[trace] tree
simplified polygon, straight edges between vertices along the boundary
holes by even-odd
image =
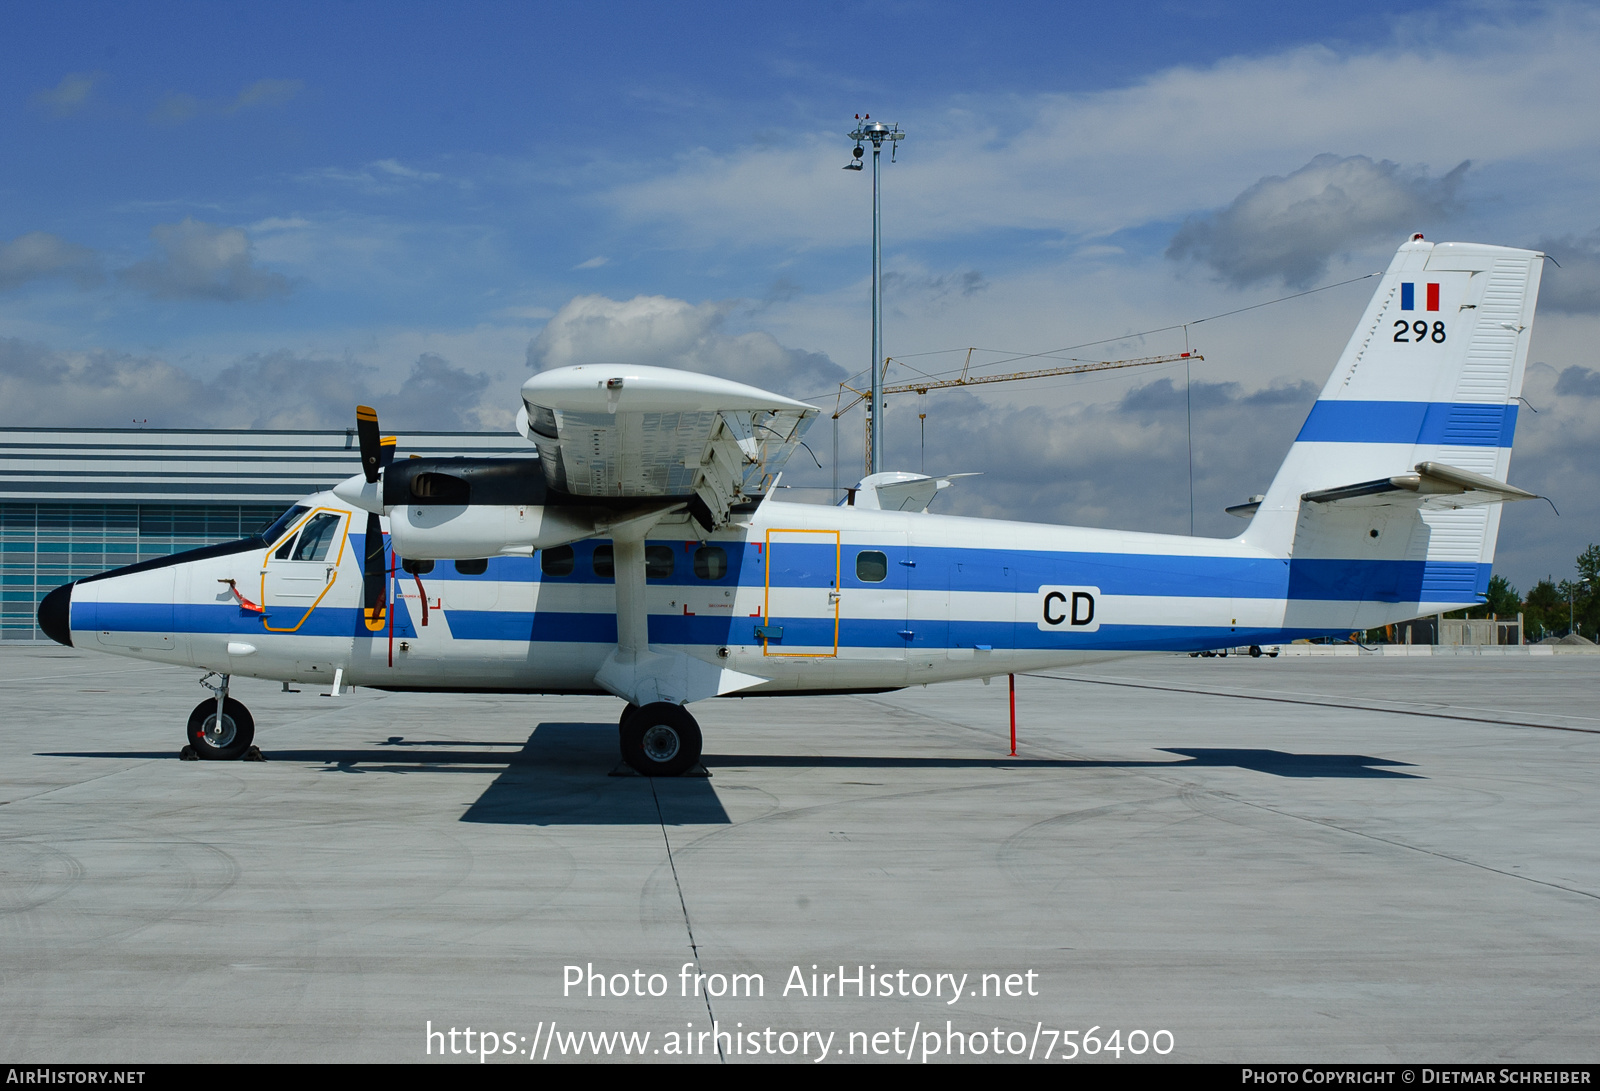
[[[1517,591],[1503,576],[1491,576],[1483,604],[1445,614],[1447,618],[1487,619],[1492,615],[1504,619],[1514,619],[1521,608],[1521,602]]]
[[[1517,591],[1503,576],[1491,576],[1488,586],[1485,605],[1488,614],[1497,616],[1502,619],[1514,618],[1521,608],[1521,600]]]
[[[1600,584],[1600,545],[1591,544],[1576,558],[1575,567],[1580,577],[1575,583],[1574,614],[1579,632],[1595,636],[1600,628]]]
[[[1529,631],[1529,639],[1536,640],[1565,630],[1567,623],[1565,599],[1552,578],[1547,576],[1532,589],[1524,603],[1525,622]]]

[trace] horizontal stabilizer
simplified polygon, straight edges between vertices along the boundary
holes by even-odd
[[[938,492],[949,487],[959,478],[979,475],[975,473],[960,473],[937,476],[901,471],[889,471],[870,475],[861,481],[845,500],[845,505],[860,508],[899,511],[925,512]]]
[[[1433,461],[1417,463],[1413,472],[1332,488],[1317,490],[1301,494],[1302,501],[1319,504],[1361,505],[1365,506],[1411,504],[1431,508],[1452,508],[1517,500],[1538,499],[1537,495],[1509,485],[1491,477]]]

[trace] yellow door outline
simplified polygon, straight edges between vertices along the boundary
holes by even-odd
[[[309,512],[276,542],[270,544],[262,563],[260,597],[258,601],[264,609],[270,610],[272,605],[265,600],[265,578],[274,552],[286,538],[292,538],[316,515],[323,512],[339,515],[342,519],[341,528],[338,538],[339,548],[331,562],[333,569],[322,591],[293,627],[275,627],[269,624],[269,615],[263,614],[262,620],[265,630],[275,632],[296,632],[337,582],[343,554],[348,537],[348,512],[326,508],[316,508]]]
[[[813,653],[801,652],[772,651],[768,639],[762,635],[762,645],[763,655],[773,657],[803,657],[814,658],[837,657],[841,592],[840,581],[840,558],[842,546],[840,532],[836,530],[820,530],[808,528],[771,528],[766,531],[765,544],[766,555],[763,612],[763,627],[772,623],[770,610],[772,534],[807,534],[828,535],[832,537],[835,551],[835,574],[829,592],[833,608],[833,645],[830,651]]]

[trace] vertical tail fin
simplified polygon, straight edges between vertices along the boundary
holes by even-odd
[[[1424,242],[1419,235],[1401,246],[1242,539],[1291,559],[1291,598],[1354,600],[1355,596],[1415,605],[1410,614],[1473,603],[1486,588],[1498,531],[1499,503],[1430,510],[1412,499],[1390,504],[1374,499],[1358,510],[1302,500],[1305,495],[1410,474],[1424,461],[1506,481],[1543,255],[1532,251],[1476,244]]]

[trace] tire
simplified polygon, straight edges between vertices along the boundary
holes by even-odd
[[[1252,658],[1260,658],[1263,654],[1259,645],[1253,645],[1249,647],[1249,653]]]
[[[245,706],[231,697],[224,702],[222,732],[210,730],[215,725],[217,704],[215,699],[205,699],[190,713],[186,731],[186,741],[193,749],[198,758],[210,760],[237,760],[244,756],[253,742],[254,732],[253,718]]]
[[[646,777],[668,777],[681,775],[699,763],[702,746],[701,732],[695,719],[681,705],[659,702],[625,713],[619,727],[622,759],[634,770]]]

